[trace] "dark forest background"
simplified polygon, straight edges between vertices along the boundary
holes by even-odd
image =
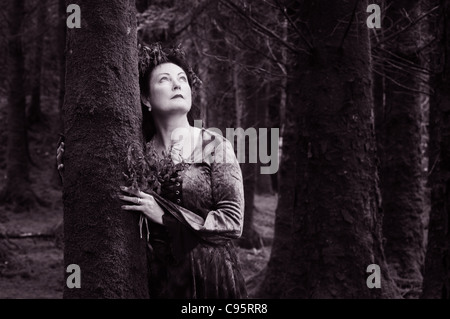
[[[137,222],[130,217],[116,217],[119,203],[103,195],[119,184],[126,155],[124,141],[133,141],[141,115],[137,82],[137,42],[161,42],[165,45],[182,44],[193,67],[205,85],[194,101],[205,127],[230,128],[279,128],[281,161],[278,174],[260,175],[260,163],[242,163],[246,203],[244,234],[236,243],[252,298],[373,298],[446,299],[450,297],[449,219],[450,214],[450,2],[443,0],[296,0],[190,0],[112,0],[108,1],[6,0],[0,1],[0,286],[1,298],[43,297],[62,298],[68,261],[77,251],[89,251],[96,242],[103,252],[82,266],[86,285],[75,292],[64,291],[65,297],[145,297],[141,278],[132,274],[142,266],[136,239],[122,230],[134,228]],[[56,170],[55,153],[61,133],[73,147],[66,155],[68,169],[64,188]],[[66,8],[71,2],[81,5],[81,29],[66,28]],[[370,28],[367,24],[369,4],[380,5],[381,28]],[[380,266],[381,288],[368,288],[367,281],[372,272],[366,269],[373,264]],[[119,262],[116,270],[110,262],[114,253],[137,267]],[[115,285],[102,285],[102,289],[92,289],[100,275],[102,284],[114,278]],[[81,236],[77,229],[84,223],[90,226]],[[128,30],[133,36],[125,38],[121,30]]]

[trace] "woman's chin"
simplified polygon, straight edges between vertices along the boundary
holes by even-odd
[[[179,105],[172,105],[167,107],[159,112],[161,115],[173,115],[177,114],[178,115],[182,114],[186,114],[190,111],[191,107],[187,105],[177,104]]]

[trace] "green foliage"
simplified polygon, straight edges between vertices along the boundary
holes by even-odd
[[[141,190],[152,195],[152,192],[161,193],[161,185],[166,181],[172,180],[173,182],[177,177],[179,172],[184,170],[189,164],[184,161],[175,164],[173,161],[171,156],[173,144],[168,152],[164,152],[162,158],[159,157],[154,148],[150,145],[154,141],[150,141],[143,150],[142,146],[135,142],[128,147],[127,160],[127,171],[123,174],[126,179],[126,184],[134,190]],[[147,241],[149,237],[149,231],[148,222],[144,215],[140,214],[139,226],[141,239],[142,237],[142,231],[144,223],[145,223],[147,231]]]
[[[178,176],[179,172],[183,171],[189,164],[184,161],[175,164],[171,156],[173,145],[172,145],[170,150],[163,153],[163,157],[159,157],[154,148],[150,146],[150,141],[143,152],[141,145],[136,143],[131,144],[128,149],[127,160],[127,171],[123,174],[126,179],[126,184],[136,190],[153,191],[159,194],[161,190],[161,184],[169,180],[173,180]]]

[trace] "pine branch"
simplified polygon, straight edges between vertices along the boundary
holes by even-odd
[[[203,12],[207,7],[213,3],[214,2],[209,1],[205,1],[203,4],[193,10],[193,12],[191,13],[187,23],[179,29],[174,32],[173,36],[175,37],[177,36],[187,29]]]
[[[240,35],[235,32],[230,28],[226,30],[232,35],[245,47],[251,51],[252,51],[277,64],[278,64],[281,62],[276,59],[275,55],[272,54],[272,57],[264,53],[264,51],[259,49],[258,47],[250,45],[245,41],[244,40]]]
[[[399,56],[392,52],[388,50],[384,49],[380,47],[381,48],[376,48],[376,49],[386,53],[396,58],[396,61],[404,61],[402,62],[406,65],[408,65],[412,68],[416,69],[416,70],[425,74],[431,74],[432,72],[431,70],[423,67],[416,64],[411,61]],[[373,56],[377,58],[378,58],[378,56],[374,54]],[[381,58],[380,56],[380,59],[385,59],[386,57]]]
[[[236,12],[262,31],[266,34],[277,40],[279,43],[283,45],[294,53],[297,54],[301,52],[302,52],[308,55],[312,55],[309,51],[299,48],[294,47],[289,43],[276,34],[271,30],[266,27],[251,17],[243,10],[238,6],[231,1],[229,0],[219,0],[220,2],[229,8]]]
[[[403,28],[396,32],[386,37],[378,42],[377,41],[376,47],[377,47],[384,43],[389,41],[394,38],[408,29],[413,26],[424,18],[428,16],[439,8],[439,5],[438,5],[418,17],[414,20],[409,23]]]
[[[432,94],[430,93],[432,92],[428,92],[411,88],[399,83],[392,78],[383,73],[378,71],[374,68],[373,67],[373,72],[379,75],[384,77],[393,83],[406,90],[410,92],[423,94],[428,95]]]
[[[283,74],[283,75],[287,75],[286,65],[281,62],[277,61],[275,62],[281,70]],[[267,47],[269,51],[269,52],[273,57],[273,59],[275,59],[275,55],[270,45],[268,44],[270,43],[267,43]]]
[[[281,4],[278,0],[274,0],[278,6],[280,10],[286,18],[290,24],[294,29],[299,36],[300,36],[310,49],[313,49],[314,47],[306,38],[303,34],[298,28],[296,24],[293,22],[291,18],[287,13],[286,7],[281,5]]]
[[[344,34],[342,39],[341,40],[340,44],[338,48],[338,51],[341,50],[345,39],[347,36],[354,19],[355,19],[355,16],[359,0],[355,0],[355,2],[351,17]]]

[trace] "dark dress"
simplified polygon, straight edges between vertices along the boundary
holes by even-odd
[[[219,134],[202,128],[189,159],[185,159],[181,168],[163,176],[159,190],[153,189],[153,195],[164,211],[162,226],[148,221],[149,238],[148,247],[149,273],[149,285],[151,298],[189,299],[203,298],[226,299],[247,298],[245,283],[232,240],[242,235],[244,204],[242,173],[230,142]],[[151,157],[155,155],[152,141],[146,145]]]

